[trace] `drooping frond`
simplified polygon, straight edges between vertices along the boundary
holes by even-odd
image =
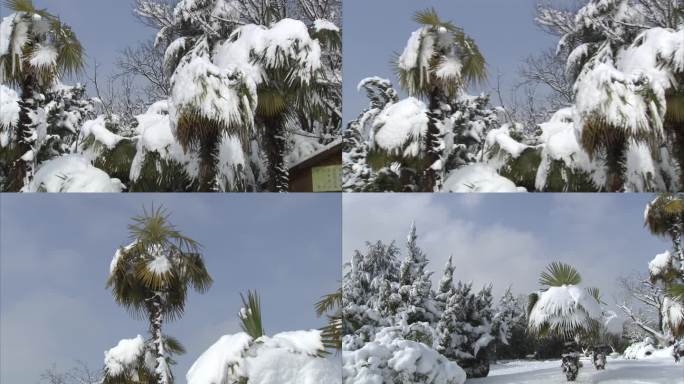
[[[684,198],[681,194],[661,193],[653,200],[648,204],[645,210],[644,215],[645,226],[647,226],[650,232],[657,235],[669,235],[676,224],[684,225]],[[682,231],[684,228],[680,228]]]
[[[315,305],[316,313],[319,317],[327,314],[328,320],[328,324],[321,328],[321,335],[324,346],[327,348],[335,349],[339,351],[342,347],[342,312],[341,314],[342,300],[343,296],[341,286],[336,292],[323,296]]]
[[[553,262],[540,274],[539,284],[548,287],[558,287],[564,285],[577,285],[581,283],[581,277],[578,271],[570,265],[559,262]]]

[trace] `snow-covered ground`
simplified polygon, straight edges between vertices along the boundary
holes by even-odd
[[[592,365],[589,359],[582,359],[583,366],[575,383],[581,384],[588,383],[637,384],[684,384],[684,363],[675,364],[673,358],[654,358],[642,360],[629,360],[622,358],[609,359],[605,371],[597,371]],[[560,368],[560,360],[551,361],[513,361],[492,365],[488,378],[466,380],[466,384],[523,384],[536,383],[545,384],[568,383]]]

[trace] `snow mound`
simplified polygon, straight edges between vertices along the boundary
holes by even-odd
[[[271,337],[265,336],[255,340],[245,333],[223,336],[197,359],[186,375],[188,384],[216,384],[237,382],[244,378],[251,384],[341,384],[338,366],[328,359],[317,356],[323,349],[319,330],[304,331],[284,332]]]
[[[648,357],[653,357],[654,353],[658,352],[657,355],[662,355],[664,350],[667,354],[668,349],[659,350],[655,347],[655,343],[652,339],[647,337],[647,338],[640,342],[633,343],[624,350],[623,356],[627,359],[644,359]],[[671,357],[671,349],[670,347],[668,356]]]
[[[375,335],[375,340],[367,343],[356,351],[343,351],[343,375],[345,382],[359,384],[377,384],[401,382],[427,384],[463,384],[466,379],[466,373],[456,363],[449,360],[433,349],[422,343],[403,339],[398,334],[397,327],[385,327]]]
[[[428,118],[426,105],[421,101],[413,97],[409,97],[387,107],[376,117],[374,125],[374,143],[380,148],[395,154],[401,154],[405,157],[415,157],[419,155],[422,138],[427,130]]]
[[[127,368],[134,364],[143,353],[145,348],[145,341],[141,335],[137,335],[137,337],[132,339],[123,339],[114,347],[109,350],[104,352],[105,357],[104,362],[105,368],[110,376],[118,376],[125,372]]]
[[[512,181],[498,174],[494,168],[486,164],[480,163],[476,163],[461,167],[449,173],[444,183],[442,190],[446,192],[526,192],[525,188],[516,186]]]
[[[119,179],[111,178],[103,171],[95,167],[83,156],[73,154],[59,157],[43,162],[32,180],[24,189],[25,192],[37,192],[41,191],[48,192],[121,192],[125,187]]]
[[[316,19],[314,22],[314,30],[317,32],[323,31],[325,30],[335,32],[339,32],[339,28],[335,24],[330,21],[323,19]]]

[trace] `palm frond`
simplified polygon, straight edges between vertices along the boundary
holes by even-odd
[[[546,270],[541,273],[539,281],[540,286],[555,287],[565,285],[578,285],[581,281],[581,277],[578,271],[570,265],[560,262],[554,262],[547,266]]]
[[[243,305],[238,316],[240,320],[241,329],[254,339],[257,339],[265,334],[262,323],[261,312],[260,299],[256,291],[249,290],[246,299],[242,293],[240,295]]]

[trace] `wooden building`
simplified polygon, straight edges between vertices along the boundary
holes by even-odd
[[[341,192],[342,164],[342,139],[332,142],[306,158],[293,165],[289,169],[289,192]]]

